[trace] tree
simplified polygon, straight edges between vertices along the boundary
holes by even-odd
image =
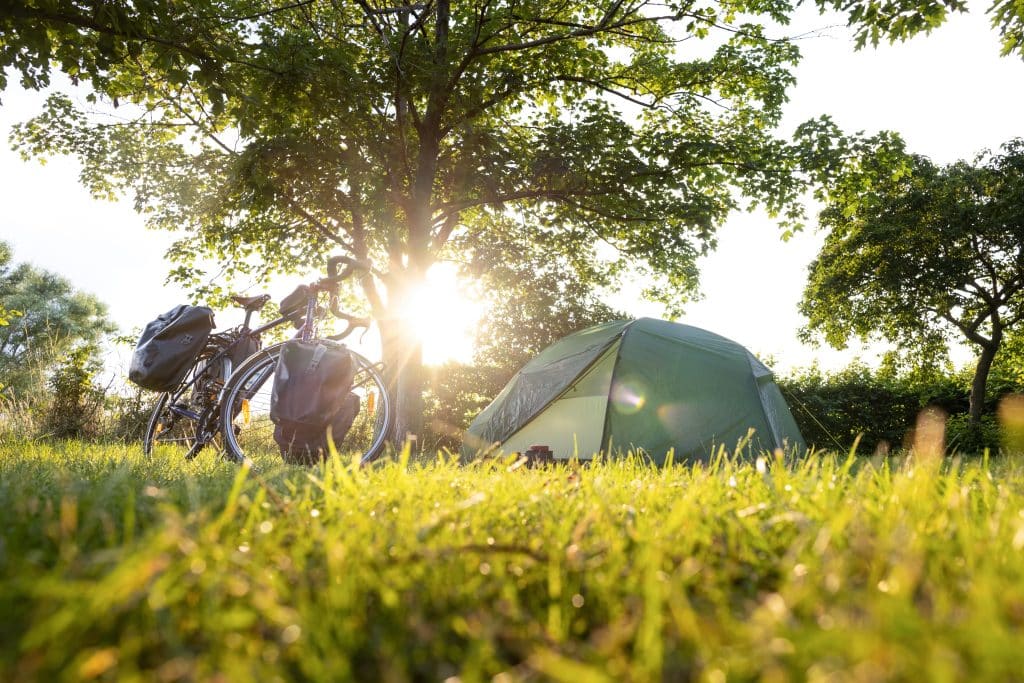
[[[5,391],[20,395],[41,382],[41,375],[76,348],[95,345],[104,335],[116,330],[107,316],[107,307],[92,295],[76,291],[67,279],[25,263],[14,265],[11,247],[0,241],[0,307],[16,311],[18,315],[10,317],[6,326],[0,326],[0,381]]]
[[[202,16],[197,21],[188,8],[162,0],[136,0],[132,2],[77,0],[7,0],[0,7],[0,90],[6,89],[8,68],[20,74],[20,82],[25,88],[39,89],[50,85],[52,68],[56,67],[74,82],[86,81],[102,91],[114,74],[112,67],[138,58],[147,46],[161,50],[166,55],[177,55],[200,66],[192,82],[209,86],[211,92],[217,90],[208,76],[225,64],[237,63],[229,42],[216,42],[214,34],[201,32]]]
[[[590,273],[586,279],[564,277],[564,272],[572,272],[575,267],[559,254],[532,243],[521,233],[488,234],[488,241],[462,245],[468,264],[466,271],[479,282],[487,307],[476,333],[474,360],[477,366],[498,369],[498,390],[529,360],[550,344],[573,332],[596,324],[631,317],[626,313],[614,310],[600,301],[595,285],[606,280],[601,273]],[[512,253],[518,255],[514,260],[507,257]]]
[[[205,0],[186,4],[109,2],[103,6],[121,18],[97,28],[80,21],[86,3],[65,2],[72,17],[45,15],[62,28],[48,48],[54,56],[68,50],[75,73],[120,107],[116,118],[98,121],[59,95],[51,99],[47,111],[15,133],[16,144],[28,155],[76,153],[84,163],[83,182],[100,197],[127,191],[153,227],[177,231],[182,236],[170,253],[176,278],[207,295],[223,293],[202,283],[201,259],[219,261],[227,275],[306,269],[331,251],[373,262],[373,276],[360,279],[361,290],[381,327],[385,357],[398,398],[397,436],[416,431],[421,384],[420,353],[403,320],[403,308],[434,261],[461,258],[460,245],[511,228],[565,258],[564,278],[586,283],[635,267],[660,278],[662,298],[679,303],[696,288],[695,259],[714,244],[714,229],[734,209],[753,202],[791,218],[798,214],[799,179],[790,174],[788,144],[772,137],[799,52],[790,40],[771,38],[755,18],[784,21],[790,5],[782,0],[702,6],[693,2],[481,0],[453,5],[447,0],[388,6],[357,0],[271,4],[249,0]],[[123,44],[114,58],[81,70],[75,55],[97,32]],[[754,16],[749,23],[731,25],[741,13]],[[112,37],[110,23],[128,27]]]
[[[894,164],[892,148],[851,161],[825,191],[826,207],[819,217],[822,226],[831,230],[817,259],[811,264],[801,309],[808,318],[808,330],[821,332],[830,343],[841,348],[852,335],[864,338],[876,335],[922,354],[942,353],[950,339],[961,338],[980,348],[971,388],[970,424],[980,425],[988,374],[1005,335],[1024,318],[1024,139],[1006,142],[1000,154],[983,153],[971,163],[962,162],[940,167],[922,156],[904,155],[902,163]]]
[[[841,0],[814,0],[820,10],[832,9],[848,13],[848,26],[854,28],[856,45],[859,50],[869,43],[876,47],[883,37],[891,42],[903,41],[920,33],[929,33],[945,22],[950,14],[967,12],[967,3],[963,0],[863,0],[859,1]],[[1015,52],[1024,58],[1024,6],[1018,0],[994,0],[987,11],[991,18],[992,26],[1000,30],[1002,55],[1007,55]]]

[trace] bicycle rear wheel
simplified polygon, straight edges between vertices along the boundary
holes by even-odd
[[[231,377],[225,389],[221,404],[221,433],[224,439],[226,456],[238,462],[262,454],[280,454],[280,449],[274,438],[274,424],[270,419],[270,403],[274,372],[282,345],[278,344],[259,351],[242,364]],[[372,462],[383,453],[392,418],[392,404],[378,366],[355,352],[350,352],[356,369],[351,392],[358,397],[359,411],[349,431],[339,440],[335,434],[333,439],[339,454],[346,459],[358,454],[362,464]]]
[[[143,440],[143,453],[149,456],[157,445],[175,446],[183,450],[185,459],[192,459],[207,445],[213,442],[218,433],[220,419],[217,410],[217,400],[220,386],[230,367],[223,357],[217,357],[218,347],[212,343],[203,350],[179,387],[172,391],[160,394],[150,417]]]
[[[187,406],[190,402],[186,396],[178,396],[170,391],[160,395],[149,419],[143,441],[143,451],[145,455],[150,455],[158,444],[175,445],[185,449],[186,456],[193,455],[197,442],[197,420],[181,412],[190,410]]]

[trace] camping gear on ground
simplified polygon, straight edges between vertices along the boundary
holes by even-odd
[[[529,468],[545,467],[554,463],[554,455],[551,449],[546,445],[531,445],[530,448],[523,452],[522,456],[525,461],[525,465]]]
[[[140,387],[157,391],[170,391],[180,383],[204,346],[214,326],[213,312],[209,307],[179,305],[161,315],[147,325],[134,351],[129,370],[129,379]]]
[[[722,445],[730,454],[753,428],[747,452],[755,454],[776,448],[805,450],[805,444],[770,370],[739,344],[700,328],[644,317],[638,320],[609,322],[574,333],[548,347],[525,365],[471,424],[463,441],[462,456],[469,457],[496,444],[506,453],[529,451],[532,444],[546,444],[556,460],[591,459],[598,451],[613,455],[640,451],[658,465],[663,464],[672,449],[675,462],[707,461]]]
[[[283,346],[275,370],[271,395],[270,418],[275,425],[274,436],[283,457],[289,461],[308,463],[327,456],[326,440],[328,429],[335,444],[340,443],[348,432],[359,410],[358,397],[351,392],[355,371],[355,364],[346,346],[329,340],[305,341],[297,339],[286,342]]]

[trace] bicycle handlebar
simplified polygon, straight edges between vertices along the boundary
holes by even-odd
[[[330,291],[330,298],[329,305],[331,313],[336,317],[348,321],[349,325],[344,333],[331,337],[340,339],[348,335],[357,327],[369,327],[370,323],[369,319],[353,317],[340,309],[337,285],[358,270],[370,272],[372,267],[370,263],[345,256],[334,256],[329,259],[327,265],[328,277],[326,278],[333,286]],[[344,264],[345,268],[341,273],[337,272],[339,264]]]
[[[345,256],[334,256],[329,259],[327,265],[328,279],[337,282],[339,282],[349,277],[357,270],[363,270],[369,273],[372,268],[371,264],[365,261],[355,259]],[[339,275],[338,270],[339,264],[344,264],[346,267]]]
[[[352,332],[361,327],[368,329],[372,321],[368,318],[357,317],[342,313],[341,315],[332,310],[332,312],[338,317],[346,320],[347,326],[345,330],[339,334],[331,335],[328,338],[335,341],[340,341],[349,336]]]

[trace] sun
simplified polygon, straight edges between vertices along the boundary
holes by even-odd
[[[466,287],[459,282],[453,264],[439,263],[429,269],[423,286],[415,292],[402,307],[402,315],[410,324],[422,345],[424,365],[439,365],[448,361],[471,362],[474,349],[474,333],[484,311],[484,305],[470,295]]]

